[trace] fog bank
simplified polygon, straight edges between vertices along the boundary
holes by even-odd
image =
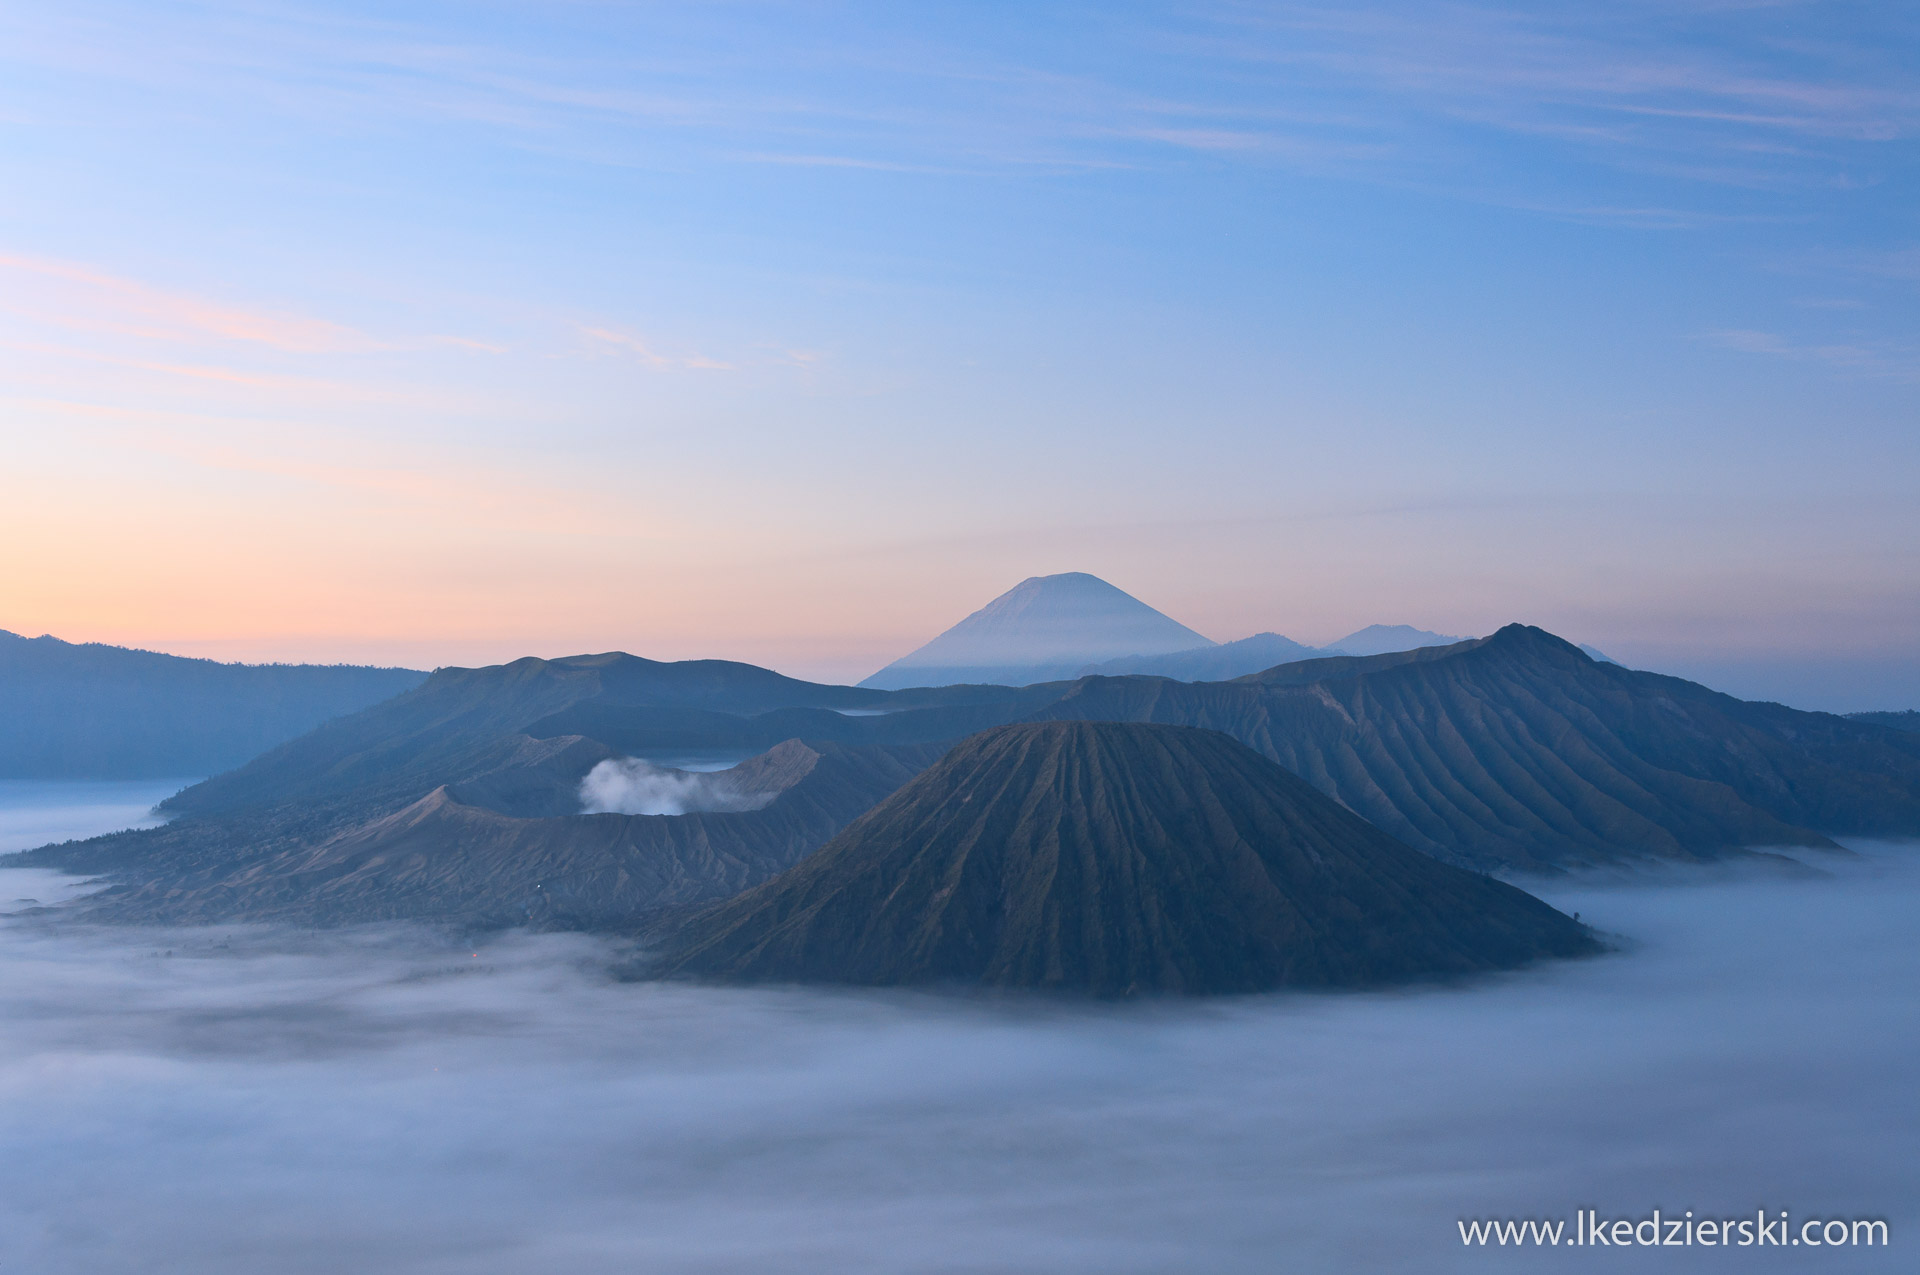
[[[154,805],[196,781],[191,779],[113,781],[0,779],[0,854],[162,822],[153,812]]]
[[[1584,1270],[1907,1271],[1916,1241],[1916,944],[1920,850],[1879,851],[1832,881],[1699,878],[1691,885],[1564,889],[1552,901],[1634,941],[1626,953],[1452,988],[1357,996],[1275,996],[1181,1005],[1077,1007],[957,1002],[922,996],[618,985],[601,974],[610,948],[580,936],[513,936],[475,950],[398,928],[316,936],[249,930],[93,931],[0,920],[0,1270],[46,1272],[462,1272],[1172,1272]],[[1748,1214],[1762,1205],[1804,1216],[1887,1216],[1892,1249],[1823,1252],[1815,1263],[1792,1251],[1463,1252],[1453,1222],[1461,1216],[1639,1215],[1654,1207]]]

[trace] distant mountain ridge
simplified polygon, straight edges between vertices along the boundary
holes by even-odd
[[[1877,711],[1859,712],[1847,714],[1848,719],[1910,732],[1920,732],[1920,710],[1906,710],[1902,711]]]
[[[745,759],[791,741],[828,757],[839,747],[874,757],[872,785],[805,830],[816,846],[962,738],[996,726],[1054,720],[1158,723],[1218,730],[1280,764],[1397,840],[1437,859],[1487,872],[1543,872],[1618,861],[1721,858],[1772,845],[1837,850],[1830,836],[1920,836],[1920,734],[1736,699],[1682,680],[1599,663],[1545,631],[1513,624],[1484,639],[1369,657],[1341,656],[1286,663],[1234,681],[1189,683],[1149,676],[1095,676],[1025,687],[965,686],[897,691],[813,684],[730,661],[655,662],[617,653],[438,671],[418,688],[317,729],[167,802],[168,826],[33,851],[14,862],[111,875],[119,884],[89,905],[134,920],[130,897],[168,915],[217,916],[218,899],[272,899],[276,872],[330,844],[375,846],[405,823],[374,827],[414,806],[413,858],[370,852],[363,860],[323,854],[299,881],[302,897],[327,898],[330,924],[399,892],[428,905],[409,874],[432,873],[439,854],[463,916],[500,918],[525,907],[520,878],[503,868],[495,898],[445,831],[470,807],[521,822],[472,819],[484,841],[583,880],[631,878],[676,843],[673,820],[696,820],[709,847],[673,870],[744,882],[737,865],[779,870],[766,830],[753,822],[815,782],[811,776],[761,812],[586,817],[666,820],[643,840],[624,842],[578,834],[579,782],[608,757]],[[618,926],[615,913],[594,912],[593,926]],[[652,907],[636,889],[621,906]],[[441,806],[417,806],[443,788]]]
[[[1328,653],[1273,633],[1263,633],[1247,638],[1196,649],[1156,655],[1134,655],[1081,668],[1076,676],[1105,675],[1110,676],[1143,675],[1166,677],[1184,681],[1223,681],[1255,673],[1283,663],[1323,656]]]
[[[264,665],[230,664],[94,643],[74,644],[47,635],[32,639],[0,629],[0,778],[188,778],[227,770],[330,719],[352,713],[418,685],[428,675],[412,670],[340,665]]]
[[[860,686],[884,689],[963,684],[1025,685],[1074,676],[1087,665],[1115,658],[1195,650],[1215,643],[1096,576],[1074,572],[1027,579],[919,648],[861,681]]]
[[[1448,645],[1466,640],[1461,637],[1444,635],[1406,625],[1389,625],[1373,624],[1328,644],[1325,649],[1325,654],[1361,656],[1383,654],[1432,646]]]
[[[1247,747],[1214,732],[1134,723],[1055,722],[995,728],[961,742],[944,758],[789,871],[682,924],[669,940],[665,971],[727,980],[1019,988],[1112,996],[1253,992],[1282,987],[1355,987],[1441,974],[1463,974],[1599,950],[1580,925],[1518,889],[1417,855]]]
[[[1094,575],[1072,572],[1028,578],[918,649],[863,680],[859,686],[880,689],[974,685],[1026,686],[1090,675],[1150,675],[1189,681],[1231,680],[1286,662],[1331,655],[1372,655],[1464,640],[1404,625],[1371,625],[1321,649],[1269,632],[1226,643],[1215,643]]]

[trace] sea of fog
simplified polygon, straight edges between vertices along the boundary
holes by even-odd
[[[154,805],[196,781],[190,780],[85,781],[0,779],[0,854],[132,827],[155,825],[162,821],[151,813]]]
[[[1826,880],[1788,881],[1714,872],[1641,885],[1553,889],[1552,901],[1632,940],[1620,954],[1449,988],[1353,996],[1290,995],[1136,1007],[964,1002],[916,995],[719,990],[610,981],[607,946],[579,936],[509,936],[476,948],[406,929],[297,934],[233,927],[178,931],[83,929],[30,910],[86,887],[43,871],[1,870],[0,1031],[0,1272],[358,1273],[997,1272],[1914,1271],[1920,1238],[1920,1013],[1920,847],[1876,847]],[[1463,1250],[1459,1218],[1665,1212],[1888,1218],[1889,1249]],[[123,793],[97,823],[126,818]]]

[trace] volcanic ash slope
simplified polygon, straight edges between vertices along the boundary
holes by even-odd
[[[1585,928],[1521,890],[1412,851],[1251,749],[1212,731],[1143,723],[1059,722],[1005,726],[973,736],[792,870],[686,920],[666,941],[661,972],[733,981],[1054,989],[1105,996],[1250,992],[1285,987],[1356,987],[1519,966],[1545,957],[1585,955],[1599,947]]]

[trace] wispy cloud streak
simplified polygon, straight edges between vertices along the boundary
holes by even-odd
[[[602,327],[582,326],[579,330],[581,335],[602,346],[612,347],[631,355],[647,367],[662,370],[732,370],[732,364],[697,353],[669,355],[660,353],[649,343],[637,335],[626,331]]]
[[[1841,371],[1899,381],[1920,383],[1920,347],[1888,340],[1864,342],[1798,342],[1767,331],[1732,329],[1706,333],[1703,339],[1713,346],[1728,350],[1797,362],[1811,362]]]
[[[1793,13],[1635,3],[1606,7],[1433,5],[1376,0],[1355,5],[1221,3],[1122,13],[1031,11],[1010,40],[930,42],[879,20],[805,23],[775,8],[762,12],[764,38],[740,40],[737,14],[591,9],[544,16],[538,41],[518,40],[514,23],[471,28],[454,41],[401,10],[374,20],[322,8],[213,10],[203,21],[222,37],[173,50],[172,75],[250,84],[285,111],[375,119],[396,111],[458,127],[497,131],[523,146],[646,165],[735,160],[932,176],[1171,163],[1198,156],[1217,162],[1295,165],[1360,177],[1425,181],[1466,168],[1463,182],[1540,184],[1538,157],[1502,155],[1504,137],[1556,148],[1560,160],[1710,185],[1749,186],[1766,180],[1822,181],[1867,150],[1920,137],[1920,93],[1906,72],[1914,34],[1897,18],[1856,11],[1816,43],[1799,39]],[[74,30],[49,22],[32,43],[45,59],[73,58]],[[96,74],[148,77],[166,72],[93,53]]]
[[[218,340],[263,346],[289,353],[329,353],[362,352],[383,348],[381,343],[346,326],[320,318],[244,308],[184,292],[168,290],[78,264],[19,255],[0,255],[0,275],[10,276],[10,285],[0,292],[0,308],[48,324],[161,340]]]

